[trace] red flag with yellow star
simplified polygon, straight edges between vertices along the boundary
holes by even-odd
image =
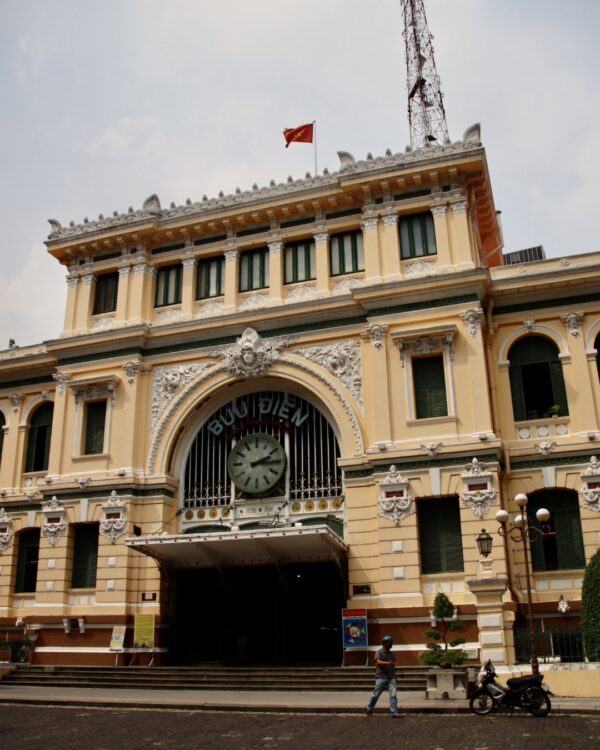
[[[284,129],[283,134],[286,141],[286,148],[293,142],[313,143],[313,133],[314,123],[308,123],[295,128]]]

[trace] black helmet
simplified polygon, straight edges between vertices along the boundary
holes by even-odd
[[[393,640],[392,636],[387,635],[382,638],[382,643],[389,643],[393,642]]]

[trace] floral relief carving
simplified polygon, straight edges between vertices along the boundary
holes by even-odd
[[[0,508],[0,554],[6,550],[11,545],[14,534],[12,526],[12,521],[9,517],[4,508]]]
[[[295,350],[294,353],[306,358],[322,366],[341,381],[348,389],[361,408],[363,404],[362,387],[362,377],[359,341],[347,341],[347,342],[311,347]]]
[[[55,546],[65,533],[67,529],[67,525],[64,519],[65,510],[63,504],[54,495],[51,500],[42,504],[42,512],[44,516],[44,520],[41,529],[41,533],[48,541],[51,546]]]
[[[362,336],[366,339],[371,341],[373,345],[376,349],[380,349],[383,347],[385,340],[385,335],[389,326],[377,324],[370,325]]]
[[[465,467],[465,471],[461,474],[465,487],[459,497],[464,506],[470,509],[474,515],[480,519],[484,518],[490,507],[497,501],[497,491],[491,484],[492,472],[488,470],[485,463],[480,463],[475,456],[471,463]],[[485,484],[485,489],[481,486]]]
[[[153,373],[152,392],[152,427],[153,431],[159,417],[176,392],[180,390],[207,366],[206,362],[173,367],[155,369]]]
[[[124,501],[118,497],[117,492],[113,490],[109,498],[102,506],[103,518],[100,524],[100,534],[109,539],[113,545],[119,537],[126,533],[128,519],[126,514]]]
[[[600,512],[600,462],[596,456],[592,456],[586,470],[580,475],[584,481],[584,485],[580,490],[581,504],[584,509]]]
[[[389,470],[387,476],[379,482],[380,490],[378,515],[399,524],[402,520],[415,512],[414,496],[408,491],[409,483],[397,469],[395,465],[391,465]]]
[[[259,309],[264,307],[269,304],[269,296],[262,294],[251,294],[241,299],[240,303],[239,305],[240,309]]]
[[[467,329],[471,336],[476,336],[480,329],[483,318],[483,311],[471,309],[459,315],[463,321]]]

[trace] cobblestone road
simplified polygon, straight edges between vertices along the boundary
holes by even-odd
[[[143,750],[225,749],[250,750],[269,748],[292,750],[355,750],[378,747],[423,750],[549,750],[556,748],[564,750],[600,747],[600,716],[574,716],[555,714],[541,720],[525,715],[482,717],[467,715],[405,715],[395,722],[387,714],[370,717],[350,715],[280,714],[187,711],[150,709],[146,710],[0,705],[0,729],[1,747],[12,750]]]

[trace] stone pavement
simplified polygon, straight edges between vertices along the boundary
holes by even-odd
[[[205,711],[232,711],[280,713],[363,713],[369,696],[366,692],[280,691],[169,690],[148,690],[89,688],[71,688],[15,686],[0,682],[0,703],[133,708],[164,708]],[[426,700],[424,692],[398,692],[399,713],[458,713],[469,712],[468,701],[448,700]],[[600,714],[600,698],[562,698],[554,695],[551,699],[553,713],[576,714]],[[380,699],[375,713],[387,713],[389,709],[388,697],[385,692]]]

